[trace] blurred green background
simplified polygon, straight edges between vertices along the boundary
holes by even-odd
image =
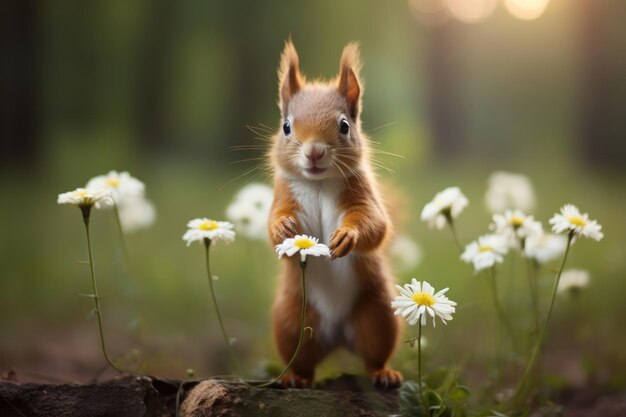
[[[78,295],[90,291],[83,227],[78,209],[56,205],[56,194],[84,185],[90,177],[113,170],[126,170],[146,183],[148,197],[155,203],[159,218],[152,228],[127,236],[129,271],[125,273],[112,211],[93,213],[95,262],[111,352],[138,352],[148,373],[181,378],[189,367],[201,375],[226,372],[226,355],[210,302],[201,246],[186,247],[181,239],[187,220],[200,216],[221,218],[234,193],[249,181],[270,181],[260,170],[244,175],[257,161],[239,161],[261,156],[263,151],[235,152],[232,146],[262,144],[246,125],[278,127],[276,67],[285,40],[291,36],[300,54],[302,71],[310,76],[335,77],[342,48],[349,40],[361,42],[365,84],[363,124],[378,148],[404,157],[379,156],[391,172],[380,170],[384,182],[408,197],[401,231],[419,242],[424,256],[416,270],[398,272],[399,283],[413,276],[430,281],[436,288],[450,286],[449,296],[460,303],[452,323],[425,331],[432,351],[427,368],[456,365],[483,375],[492,345],[493,317],[485,282],[459,261],[449,233],[432,231],[418,219],[421,208],[442,188],[459,185],[471,202],[457,224],[463,243],[485,233],[491,218],[482,204],[488,175],[496,169],[528,174],[534,184],[538,202],[534,215],[544,222],[565,203],[573,203],[603,224],[606,237],[600,242],[581,241],[575,245],[568,266],[589,269],[593,283],[576,299],[559,299],[545,367],[577,383],[592,379],[624,385],[626,362],[623,328],[626,261],[625,185],[626,127],[626,33],[622,22],[626,4],[604,0],[520,0],[302,1],[230,1],[14,0],[0,5],[2,36],[0,186],[0,370],[13,368],[23,375],[86,380],[102,367],[95,322],[88,317],[92,300]],[[277,359],[270,336],[269,314],[279,264],[268,244],[239,238],[234,244],[215,248],[213,267],[224,317],[249,375],[258,375]],[[500,278],[508,309],[524,320],[528,301],[522,259],[513,257],[501,269]],[[360,370],[360,363],[340,353],[325,364],[323,373]],[[415,354],[403,344],[394,363],[409,376],[415,372]],[[544,307],[551,284],[549,268],[542,275]]]

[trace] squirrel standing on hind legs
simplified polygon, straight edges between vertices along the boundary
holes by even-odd
[[[335,347],[345,346],[363,359],[368,375],[376,386],[397,386],[403,381],[400,373],[387,367],[388,361],[396,346],[399,334],[399,323],[391,307],[393,281],[383,248],[392,227],[369,162],[369,141],[361,131],[360,115],[362,88],[359,78],[360,62],[357,44],[348,44],[343,50],[338,78],[330,82],[307,82],[299,70],[299,58],[290,40],[283,50],[279,72],[279,103],[282,125],[273,142],[269,156],[274,172],[274,200],[269,219],[269,233],[271,242],[276,245],[300,233],[317,237],[329,246],[332,259],[308,257],[307,264],[307,292],[309,300],[304,324],[314,329],[313,338],[306,337],[289,373],[281,380],[284,385],[308,387],[313,386],[316,366]],[[279,286],[273,310],[273,333],[279,353],[286,363],[295,352],[300,329],[301,292],[299,259],[292,257],[283,260]]]

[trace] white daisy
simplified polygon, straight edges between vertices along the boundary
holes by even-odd
[[[447,220],[457,218],[468,204],[469,202],[458,187],[450,187],[436,194],[432,201],[425,205],[421,213],[421,219],[428,222],[430,227],[435,227],[440,230],[445,227]]]
[[[550,219],[549,223],[552,224],[552,231],[556,233],[571,232],[576,236],[584,236],[598,241],[602,239],[604,235],[601,231],[602,227],[594,220],[589,220],[588,214],[581,214],[579,210],[575,205],[567,204],[561,208],[561,214],[556,214]]]
[[[525,257],[533,259],[542,264],[546,263],[563,255],[567,244],[566,236],[553,234],[539,233],[541,234],[532,235],[526,238],[523,253]]]
[[[273,189],[267,185],[259,183],[246,185],[236,194],[232,203],[227,207],[226,214],[227,218],[234,223],[237,231],[250,239],[267,240],[267,225],[271,207],[273,200]]]
[[[501,214],[494,214],[491,228],[495,233],[507,238],[510,248],[518,248],[520,242],[533,235],[542,234],[543,230],[541,223],[535,220],[533,216],[528,216],[519,210],[508,210]]]
[[[499,213],[509,209],[518,209],[529,213],[534,208],[535,202],[535,198],[532,185],[528,177],[524,175],[500,171],[496,171],[489,176],[488,183],[488,189],[485,195],[485,202],[487,209],[493,213]]]
[[[131,232],[149,227],[156,221],[156,211],[154,205],[147,199],[139,197],[133,198],[126,198],[119,205],[119,216],[124,232]]]
[[[145,191],[145,187],[143,183],[137,179],[133,177],[127,172],[110,171],[108,174],[94,177],[88,181],[86,188],[91,190],[104,189],[109,190],[116,203],[120,203],[127,198],[132,198],[143,197]]]
[[[473,263],[476,272],[493,266],[497,263],[502,263],[505,255],[508,251],[507,239],[502,236],[493,234],[480,236],[476,241],[472,242],[466,246],[465,250],[461,256],[461,259],[467,263]]]
[[[408,271],[416,268],[422,259],[422,250],[419,244],[407,236],[403,235],[397,235],[390,244],[389,252],[394,261],[393,264],[400,270]]]
[[[235,231],[232,230],[234,226],[231,222],[217,221],[205,218],[198,218],[190,221],[187,223],[188,229],[182,238],[187,242],[188,247],[193,241],[204,241],[204,239],[209,239],[213,244],[219,241],[223,241],[227,244],[235,240]]]
[[[563,272],[560,279],[557,289],[557,293],[562,293],[568,291],[576,291],[580,289],[588,286],[590,280],[588,271],[576,269],[572,269]]]
[[[76,190],[59,194],[57,201],[58,204],[69,204],[81,207],[89,207],[94,206],[98,209],[102,205],[106,205],[111,203],[111,194],[109,190],[102,189],[96,190],[91,190],[83,188],[77,188]]]
[[[275,249],[280,259],[283,255],[292,256],[298,252],[300,252],[301,258],[301,262],[305,262],[308,255],[315,256],[323,256],[330,257],[330,250],[326,245],[318,243],[319,239],[305,235],[296,235],[295,237],[286,239],[282,244],[276,245]]]
[[[426,325],[427,321],[427,315],[431,316],[433,320],[433,326],[435,326],[435,318],[438,316],[445,325],[447,320],[452,320],[452,315],[455,311],[456,302],[450,300],[444,295],[450,288],[446,288],[434,294],[434,288],[427,282],[420,282],[413,278],[411,284],[405,284],[404,287],[396,285],[396,287],[400,293],[391,303],[392,308],[396,308],[395,315],[400,315],[406,319],[409,325],[414,326],[421,318],[421,325]]]

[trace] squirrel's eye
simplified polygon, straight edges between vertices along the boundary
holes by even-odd
[[[291,131],[291,124],[289,119],[286,119],[283,125],[283,131],[286,136],[290,135]]]
[[[350,128],[348,121],[344,118],[345,119],[341,119],[339,129],[341,134],[344,135],[348,134],[349,130],[349,126]]]

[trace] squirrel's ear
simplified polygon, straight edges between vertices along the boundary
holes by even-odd
[[[359,74],[361,67],[358,44],[354,43],[350,43],[344,48],[340,62],[340,71],[338,79],[338,90],[341,95],[344,96],[348,105],[350,116],[355,120],[358,116],[360,107],[361,89],[359,78]]]
[[[283,116],[287,116],[287,110],[290,99],[301,89],[303,82],[303,78],[299,70],[299,59],[295,48],[291,40],[285,42],[285,46],[281,56],[281,61],[278,73],[279,85],[279,106]]]

